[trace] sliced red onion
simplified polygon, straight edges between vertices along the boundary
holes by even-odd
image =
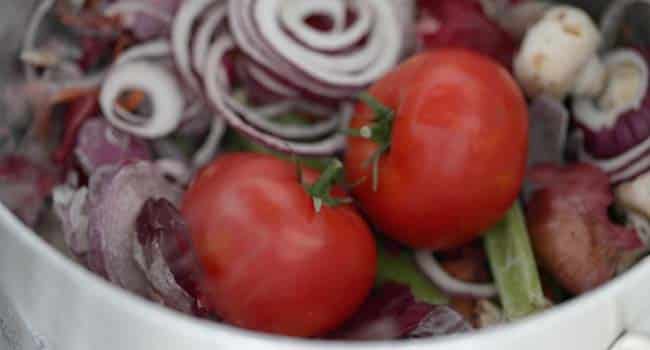
[[[318,51],[336,51],[345,48],[351,47],[362,40],[371,29],[373,18],[367,9],[361,10],[360,6],[368,6],[362,2],[355,2],[351,4],[355,7],[352,11],[358,16],[350,28],[346,28],[348,5],[345,1],[315,1],[293,1],[279,12],[281,25],[298,40],[308,46]],[[326,15],[334,22],[330,31],[322,31],[305,24],[306,19],[315,14]],[[270,14],[275,16],[277,14],[272,12]]]
[[[100,104],[105,117],[117,128],[138,136],[146,138],[155,138],[162,137],[176,130],[183,115],[184,104],[182,90],[174,76],[167,70],[157,65],[144,61],[136,61],[122,64],[114,67],[105,79],[100,96]],[[149,98],[153,107],[152,115],[147,119],[133,115],[119,107],[116,103],[121,94],[131,89],[143,91]]]
[[[402,31],[403,35],[402,40],[402,56],[410,55],[415,50],[416,44],[416,21],[417,11],[416,0],[393,0],[392,2],[402,27]]]
[[[108,5],[104,10],[104,15],[108,17],[120,16],[123,24],[126,28],[130,28],[137,38],[142,39],[151,38],[165,33],[168,29],[172,21],[172,14],[166,9],[159,8],[155,2],[137,1],[132,0],[128,1],[118,1]]]
[[[223,56],[234,44],[231,38],[225,34],[215,41],[210,50],[207,61],[208,62],[204,77],[204,83],[207,97],[213,107],[221,113],[230,126],[269,147],[277,150],[286,152],[309,155],[319,155],[332,154],[343,148],[345,139],[344,134],[336,134],[326,139],[312,143],[307,143],[287,141],[265,133],[255,128],[244,121],[232,107],[233,98],[228,97],[228,93],[220,78],[219,73]],[[351,107],[347,106],[344,111],[346,115],[351,114]],[[241,109],[240,112],[246,113],[249,111]]]
[[[226,131],[226,124],[223,118],[214,116],[210,127],[210,131],[202,146],[194,153],[192,161],[195,168],[198,168],[204,166],[212,160],[217,152],[218,146]]]
[[[82,167],[87,174],[92,174],[95,170],[104,165],[117,164],[125,161],[140,160],[150,160],[152,157],[148,144],[142,140],[120,131],[110,126],[104,119],[97,118],[85,122],[79,133],[76,147],[74,152]]]
[[[609,49],[615,46],[618,35],[621,29],[626,10],[634,4],[650,4],[650,0],[612,0],[610,3],[608,8],[602,13],[600,24],[603,37],[602,48],[605,50]]]
[[[179,8],[173,23],[171,38],[172,48],[177,67],[181,75],[192,88],[198,91],[200,86],[198,81],[192,71],[191,64],[190,49],[189,45],[194,27],[200,16],[204,14],[207,9],[216,2],[213,0],[195,0],[191,1],[184,1]]]
[[[229,108],[243,116],[243,118],[253,126],[270,134],[275,135],[284,139],[313,139],[331,133],[336,130],[341,119],[331,117],[322,121],[307,125],[280,125],[257,113],[253,110],[229,96],[223,96]]]
[[[225,26],[226,18],[226,6],[224,3],[223,5],[215,6],[207,15],[205,20],[200,25],[197,30],[193,40],[192,53],[192,61],[194,69],[200,74],[202,74],[206,64],[205,60],[207,56],[209,47],[215,34],[220,26]]]
[[[166,39],[158,39],[149,41],[130,48],[119,56],[114,63],[116,65],[138,60],[165,57],[169,56],[171,52],[171,47]]]
[[[148,162],[141,161],[128,165],[122,166],[116,170],[104,167],[97,170],[100,174],[98,179],[91,178],[89,193],[89,263],[94,270],[105,273],[109,280],[126,289],[142,295],[147,294],[148,282],[146,277],[135,263],[132,255],[136,218],[146,200],[150,198],[164,198],[175,204],[181,199],[182,190],[176,185],[168,181],[155,165]]]
[[[333,336],[337,338],[352,340],[383,340],[405,338],[416,338],[440,336],[467,332],[472,330],[470,324],[457,312],[446,306],[436,306],[416,301],[411,293],[410,288],[399,284],[388,283],[373,292],[355,315],[339,330]]]
[[[490,298],[494,297],[498,294],[497,290],[493,284],[484,284],[470,283],[459,280],[451,276],[439,265],[432,252],[420,250],[416,252],[414,257],[417,264],[422,271],[440,288],[447,293],[455,295],[468,296],[479,298]]]
[[[155,164],[163,175],[167,176],[171,178],[179,184],[183,185],[187,185],[190,181],[192,176],[192,172],[184,162],[177,159],[165,158],[155,160]]]
[[[120,165],[107,165],[96,170],[90,177],[88,183],[88,193],[87,197],[89,209],[88,244],[88,248],[86,256],[86,264],[89,269],[101,276],[108,278],[104,259],[104,255],[101,248],[102,244],[101,239],[100,230],[91,230],[91,216],[93,206],[97,206],[101,202],[103,197],[113,178],[120,169]]]
[[[287,98],[294,98],[298,96],[299,92],[286,84],[276,79],[268,73],[263,69],[254,64],[247,64],[247,72],[251,79],[252,79],[261,86],[275,95]]]
[[[36,223],[45,202],[56,182],[57,178],[54,169],[48,169],[47,165],[42,165],[31,160],[21,155],[11,154],[0,157],[0,201],[28,226],[33,227]]]
[[[173,204],[164,199],[150,198],[144,204],[136,220],[137,233],[134,238],[133,247],[134,258],[146,276],[158,296],[164,304],[181,312],[192,313],[195,308],[199,273],[199,264],[193,250],[187,225],[180,213]]]
[[[26,29],[23,39],[22,52],[31,51],[35,49],[37,35],[39,28],[45,17],[52,8],[56,0],[43,0],[33,12]],[[23,67],[28,81],[36,79],[37,75],[35,68],[29,64],[24,64]]]
[[[574,99],[573,108],[576,120],[583,126],[596,132],[606,128],[612,128],[616,123],[619,116],[626,112],[640,108],[648,89],[648,66],[645,60],[637,51],[622,49],[612,52],[603,58],[603,63],[608,74],[610,83],[601,97],[598,106],[592,98],[577,97]],[[625,79],[619,82],[615,79]]]
[[[88,240],[88,189],[84,187],[77,189],[67,184],[62,184],[53,189],[53,208],[61,224],[65,242],[70,251],[78,257],[83,257],[87,253],[89,245]]]
[[[354,23],[343,31],[317,34],[307,23],[296,23],[292,33],[285,31],[282,19],[286,11],[292,11],[293,6],[300,6],[297,1],[292,2],[292,7],[276,0],[265,1],[251,0],[245,0],[236,2],[229,2],[229,25],[239,48],[255,62],[294,85],[299,89],[316,96],[332,98],[349,98],[384,74],[398,62],[402,47],[402,28],[397,15],[389,1],[375,0],[353,3],[357,17],[363,26],[363,20],[370,13],[371,24],[368,28],[363,44],[349,42],[354,35],[346,37],[352,28],[357,28]],[[315,44],[319,47],[335,48],[337,53],[315,51],[294,37],[310,35],[318,35]],[[328,9],[327,13],[341,13],[335,9],[342,7],[343,1],[313,1],[321,9]]]
[[[649,154],[650,150],[650,94],[648,90],[648,70],[646,60],[634,51],[628,50],[619,50],[606,57],[605,64],[610,72],[610,83],[601,98],[601,108],[596,107],[594,101],[587,99],[575,98],[573,107],[575,120],[583,137],[583,143],[577,153],[580,160],[596,165],[609,174],[613,182],[617,183],[634,177],[646,171],[650,166]],[[626,65],[634,70],[621,75],[617,75],[617,70]],[[627,79],[632,83],[627,86]]]
[[[535,99],[529,107],[530,124],[529,127],[529,141],[528,162],[529,166],[542,163],[554,163],[563,164],[569,124],[569,113],[563,103],[553,97],[547,96],[542,96]]]

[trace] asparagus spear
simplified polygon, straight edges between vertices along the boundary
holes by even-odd
[[[528,315],[548,305],[543,293],[535,259],[532,250],[521,206],[517,202],[507,213],[504,219],[487,232],[484,239],[485,247],[504,311],[506,316],[509,320],[517,319]]]

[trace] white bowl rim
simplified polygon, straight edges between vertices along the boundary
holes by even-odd
[[[614,280],[596,290],[553,307],[539,314],[511,323],[492,327],[467,334],[452,336],[423,339],[383,341],[371,341],[355,342],[336,340],[305,339],[265,334],[246,330],[224,324],[209,321],[182,314],[128,292],[110,283],[64,255],[27,227],[4,206],[0,203],[0,224],[15,228],[5,232],[25,246],[46,257],[54,271],[67,274],[78,284],[92,290],[97,298],[105,298],[119,308],[126,308],[145,317],[151,322],[164,323],[168,326],[174,324],[182,335],[203,337],[210,332],[216,340],[226,336],[230,344],[247,349],[255,347],[266,348],[271,345],[278,350],[308,349],[313,350],[330,349],[353,343],[357,349],[377,350],[392,349],[400,350],[429,349],[433,345],[444,345],[459,341],[481,344],[484,339],[505,336],[512,334],[533,334],[536,324],[543,322],[555,322],[564,318],[568,314],[579,313],[583,310],[600,302],[605,298],[619,295],[628,283],[649,273],[650,265],[642,266],[641,262]]]

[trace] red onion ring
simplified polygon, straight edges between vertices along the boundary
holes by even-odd
[[[395,65],[401,52],[401,26],[389,1],[371,0],[356,3],[360,12],[358,16],[363,17],[363,11],[374,11],[375,15],[373,25],[367,34],[367,41],[360,47],[339,47],[344,52],[336,54],[313,51],[290,37],[289,33],[285,32],[277,19],[287,7],[282,7],[280,2],[275,0],[265,1],[244,0],[229,3],[230,28],[239,48],[255,62],[276,75],[282,77],[300,90],[316,96],[339,99],[354,96],[358,91],[371,83]],[[328,1],[324,6],[336,6],[335,1]],[[303,24],[305,33],[311,31],[307,24]]]
[[[118,57],[113,65],[117,65],[132,61],[145,59],[169,57],[171,51],[171,47],[166,39],[159,39],[146,42],[142,44],[133,47],[124,52]]]
[[[280,151],[308,155],[325,155],[332,154],[342,149],[345,143],[345,138],[343,134],[338,134],[318,142],[310,143],[287,141],[265,133],[255,128],[248,124],[232,109],[227,98],[228,95],[223,83],[223,76],[220,80],[219,70],[221,69],[221,62],[223,57],[234,45],[232,38],[226,34],[222,34],[211,47],[206,61],[207,63],[204,78],[203,76],[207,98],[214,108],[221,113],[231,127],[269,147]],[[346,108],[346,114],[351,114],[351,107]]]
[[[182,118],[184,105],[183,92],[176,79],[170,72],[154,64],[144,61],[138,61],[121,64],[113,68],[104,81],[100,95],[100,104],[105,117],[117,128],[144,138],[156,138],[164,136],[176,130]],[[116,101],[122,93],[130,89],[136,89],[142,91],[149,96],[153,106],[153,115],[146,119],[137,117],[122,109],[116,108]]]
[[[205,20],[201,23],[196,32],[193,43],[192,50],[193,64],[194,68],[199,74],[203,73],[205,65],[205,59],[212,39],[219,26],[225,24],[226,16],[226,9],[225,4],[213,8],[210,13],[208,13]]]
[[[491,298],[496,296],[498,292],[494,285],[490,284],[484,284],[468,283],[454,278],[447,273],[438,263],[431,251],[421,251],[415,251],[415,262],[424,273],[439,287],[444,291],[450,294],[456,295],[469,296],[477,298]]]
[[[194,90],[199,90],[200,85],[197,79],[192,72],[189,45],[194,27],[199,18],[214,2],[213,0],[195,0],[191,1],[184,1],[178,10],[173,22],[171,38],[172,49],[177,67],[181,75]]]

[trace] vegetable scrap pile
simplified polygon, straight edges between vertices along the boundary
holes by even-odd
[[[573,6],[530,0],[143,0],[43,1],[35,8],[18,54],[25,79],[9,82],[1,93],[7,113],[0,118],[0,200],[26,224],[41,233],[49,212],[59,219],[63,252],[113,284],[182,313],[263,332],[302,337],[355,340],[428,338],[472,331],[528,317],[609,282],[647,254],[650,237],[650,113],[648,43],[632,40],[627,19],[632,1],[616,1],[599,17]]]

